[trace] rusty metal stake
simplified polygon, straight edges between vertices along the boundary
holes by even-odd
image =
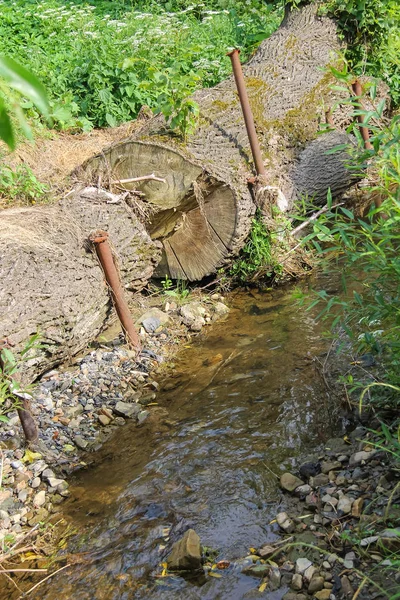
[[[227,54],[231,60],[233,71],[243,114],[255,166],[257,174],[266,177],[266,173],[263,161],[259,142],[256,131],[252,112],[249,101],[242,69],[239,57],[240,51],[241,50],[235,49]]]
[[[364,115],[358,115],[357,118],[359,124],[360,132],[362,136],[364,143],[365,148],[368,150],[374,149],[370,141],[369,133],[368,129],[364,124]],[[361,102],[361,98],[363,93],[362,87],[360,82],[357,78],[352,85],[352,89],[354,94],[356,98],[356,103],[359,109],[364,108]]]
[[[108,241],[109,234],[104,231],[96,231],[89,239],[95,246],[96,252],[104,272],[106,280],[110,288],[112,299],[126,339],[129,344],[136,350],[140,351],[140,344],[138,334],[133,322],[132,318],[124,293],[116,266],[113,257],[110,245]]]
[[[38,429],[35,420],[34,420],[30,411],[30,404],[29,400],[31,397],[29,394],[22,392],[12,390],[13,378],[9,376],[10,389],[11,393],[18,399],[19,406],[17,406],[17,411],[27,442],[35,442],[38,438]],[[0,350],[3,348],[10,348],[11,344],[5,338],[0,341]],[[0,369],[7,378],[7,374],[4,371],[4,365],[0,355]]]

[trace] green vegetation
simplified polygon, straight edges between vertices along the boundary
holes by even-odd
[[[197,88],[214,85],[229,74],[231,70],[229,59],[225,56],[228,49],[238,45],[242,50],[245,59],[258,43],[278,27],[283,9],[259,2],[217,2],[208,4],[177,2],[154,3],[108,2],[61,2],[57,0],[44,0],[40,2],[21,0],[3,0],[0,4],[2,16],[0,24],[0,54],[10,55],[35,73],[47,89],[50,97],[51,115],[55,126],[60,129],[89,129],[94,126],[98,127],[113,126],[135,118],[142,105],[147,105],[171,118],[173,127],[185,134],[193,126],[197,107],[184,99]],[[26,117],[35,118],[37,110],[28,99],[22,106]]]
[[[20,367],[21,362],[31,359],[31,351],[38,348],[42,347],[39,340],[39,334],[34,334],[29,339],[20,353],[18,360],[10,348],[6,344],[0,345],[0,422],[7,422],[7,413],[11,412],[20,406],[20,402],[18,398],[18,394],[24,394],[29,390],[28,386],[23,388],[14,378],[17,374]]]
[[[273,247],[277,239],[277,234],[268,230],[260,215],[257,215],[252,222],[252,226],[248,240],[242,249],[239,256],[232,266],[229,273],[237,282],[241,285],[262,279],[270,279],[275,276],[282,274],[282,267],[274,257]]]
[[[342,297],[331,296],[326,290],[318,291],[312,306],[323,303],[321,316],[329,318],[334,314],[333,328],[340,325],[340,331],[344,331],[350,340],[357,356],[370,353],[380,360],[383,370],[379,379],[392,386],[398,386],[400,382],[400,344],[399,340],[400,326],[400,259],[398,250],[400,238],[400,117],[395,115],[387,126],[368,125],[372,133],[373,151],[360,151],[358,159],[361,165],[370,160],[370,178],[373,182],[364,193],[370,195],[371,201],[378,199],[384,203],[378,208],[373,204],[364,217],[355,217],[353,212],[344,207],[328,211],[314,223],[312,232],[304,239],[305,243],[312,243],[321,261],[332,271],[336,270],[340,276],[348,296]],[[372,404],[380,407],[389,405],[399,407],[400,395],[397,390],[389,387],[375,386],[368,391]],[[382,123],[380,109],[365,115]],[[351,377],[348,381],[353,390],[356,383]],[[364,380],[358,385],[366,385]]]
[[[31,130],[22,111],[20,100],[14,97],[14,91],[30,100],[31,104],[44,116],[48,116],[49,108],[46,93],[42,85],[35,76],[8,56],[0,56],[0,139],[4,141],[12,151],[16,144],[14,128],[10,117],[10,113],[13,115],[24,135],[29,138],[32,138]]]
[[[177,280],[175,287],[172,280],[166,275],[164,280],[161,281],[164,295],[168,296],[174,299],[178,304],[182,304],[190,295],[190,291],[187,287],[187,283],[182,280]]]
[[[357,75],[365,74],[383,79],[389,86],[395,106],[400,104],[400,5],[397,0],[325,0],[323,10],[337,19],[342,34],[348,45],[345,56],[353,72]]]
[[[39,182],[35,175],[29,167],[23,163],[17,165],[14,170],[9,166],[4,164],[0,164],[0,197],[6,204],[11,203],[17,198],[22,204],[33,204],[40,200],[43,201],[48,191],[48,186]]]

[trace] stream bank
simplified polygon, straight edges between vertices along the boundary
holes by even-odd
[[[93,455],[93,463],[70,477],[67,501],[55,507],[54,520],[66,519],[72,535],[58,553],[57,567],[69,566],[39,587],[31,596],[48,600],[77,597],[81,600],[157,599],[236,600],[258,598],[297,600],[347,597],[342,580],[346,576],[355,594],[360,583],[356,570],[370,569],[370,562],[358,558],[356,523],[375,522],[397,483],[391,469],[385,457],[373,453],[371,444],[363,442],[365,431],[350,433],[354,427],[341,404],[341,395],[334,386],[327,387],[349,363],[349,357],[333,357],[328,374],[323,376],[320,366],[331,350],[311,315],[294,305],[290,288],[267,292],[238,293],[229,297],[230,312],[224,323],[217,323],[190,348],[181,348],[172,368],[146,378],[158,381],[159,390],[149,389],[157,404],[139,427],[129,421]],[[164,566],[174,544],[190,527],[199,534],[205,566],[200,577],[185,579]],[[310,557],[306,549],[283,547],[290,542],[311,544],[315,553]],[[287,483],[286,473],[301,478],[301,490]],[[353,455],[360,451],[368,453],[369,461],[357,464]],[[379,597],[365,584],[358,598]],[[365,518],[352,515],[354,506],[358,506]],[[28,587],[35,582],[28,573],[23,583]],[[369,523],[362,540],[372,536]],[[360,508],[359,497],[363,497],[365,505]]]

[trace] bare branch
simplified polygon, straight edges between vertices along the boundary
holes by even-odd
[[[166,179],[162,178],[156,177],[154,173],[151,174],[146,176],[143,176],[132,178],[117,180],[111,182],[112,185],[122,184],[126,184],[143,181],[150,180],[158,181],[164,183],[166,183]]]

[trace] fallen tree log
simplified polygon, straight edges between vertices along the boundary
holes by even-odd
[[[161,116],[153,117],[133,138],[114,145],[86,163],[77,175],[92,181],[109,182],[128,181],[123,187],[140,190],[156,212],[147,224],[151,237],[163,243],[163,258],[157,270],[160,276],[167,274],[176,279],[199,280],[216,270],[227,258],[240,250],[248,234],[255,208],[255,202],[247,181],[254,174],[249,144],[233,77],[212,88],[199,91],[193,95],[200,108],[199,122],[195,132],[184,142],[171,132]],[[262,43],[252,58],[243,68],[247,87],[267,174],[267,184],[277,189],[286,206],[291,205],[298,192],[321,199],[330,186],[334,197],[350,186],[352,182],[344,166],[347,154],[328,156],[325,152],[339,143],[335,133],[316,139],[318,128],[327,108],[333,106],[340,93],[332,91],[333,76],[323,70],[337,59],[340,47],[334,21],[317,15],[317,5],[313,4],[302,9],[289,12],[278,31]],[[153,173],[168,182],[146,181],[129,185],[129,179]],[[299,162],[300,154],[311,140],[315,140],[310,152]],[[334,117],[339,122],[345,120],[340,110]],[[348,107],[343,111],[348,115]]]
[[[129,290],[140,290],[151,275],[160,257],[159,245],[153,242],[131,209],[122,198],[94,188],[88,188],[73,193],[54,206],[4,210],[0,214],[0,235],[1,251],[0,268],[2,284],[0,288],[0,338],[7,338],[17,352],[21,350],[31,335],[38,332],[44,348],[36,352],[33,358],[21,364],[19,375],[24,381],[31,380],[53,365],[66,360],[86,347],[101,330],[110,311],[110,298],[101,267],[88,242],[88,237],[93,230],[106,229],[110,235],[124,287]]]

